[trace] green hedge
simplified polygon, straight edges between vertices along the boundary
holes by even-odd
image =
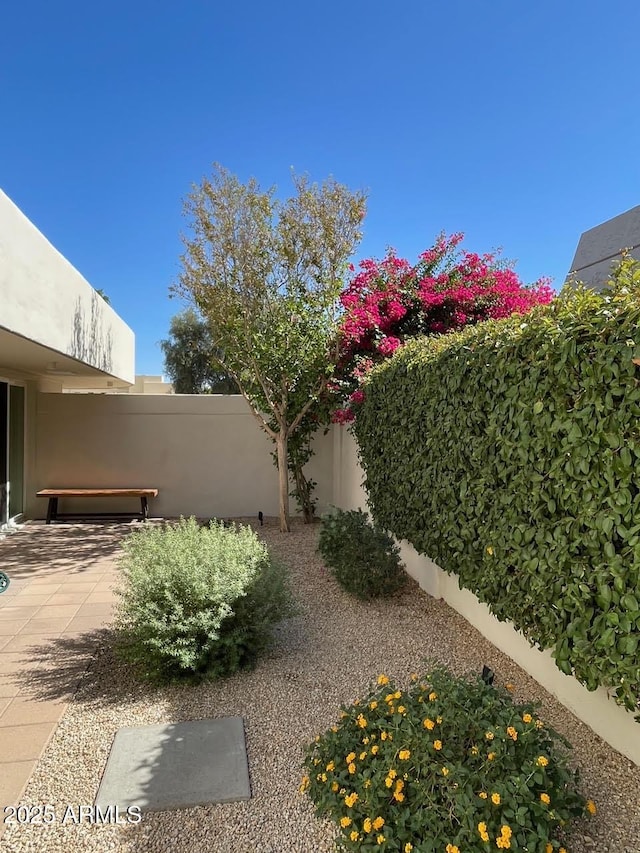
[[[552,304],[527,315],[482,324],[454,335],[412,341],[372,372],[354,428],[360,449],[372,514],[379,524],[430,557],[488,605],[499,620],[510,620],[538,647],[551,649],[561,671],[573,674],[591,690],[601,685],[614,689],[619,701],[637,713],[640,685],[640,369],[632,360],[640,358],[640,264],[625,260],[606,294],[566,289]]]

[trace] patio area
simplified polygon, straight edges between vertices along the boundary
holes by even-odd
[[[99,524],[65,524],[47,527],[41,523],[33,522],[0,537],[0,568],[10,579],[9,587],[0,596],[0,809],[18,803],[30,776],[75,691],[99,643],[101,626],[110,620],[114,599],[113,588],[116,575],[115,557],[120,539],[131,528],[127,525]],[[5,827],[0,823],[0,836]]]

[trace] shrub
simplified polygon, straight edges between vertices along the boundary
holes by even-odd
[[[567,768],[568,743],[536,717],[534,704],[515,705],[506,690],[489,686],[479,677],[472,679],[455,678],[445,667],[436,667],[421,680],[415,675],[408,690],[400,690],[382,674],[365,699],[343,708],[340,721],[306,748],[301,790],[307,790],[319,815],[327,815],[338,825],[340,849],[358,851],[374,850],[425,853],[480,853],[490,848],[527,850],[531,853],[551,853],[562,849],[559,838],[565,823],[595,809],[578,791],[578,773]]]
[[[399,539],[407,539],[486,603],[499,620],[510,620],[533,644],[552,650],[558,667],[593,690],[600,685],[611,688],[628,709],[638,711],[640,694],[640,491],[637,474],[640,451],[640,264],[624,261],[611,288],[601,293],[568,288],[548,306],[537,307],[529,315],[487,322],[451,335],[411,341],[370,375],[355,426],[373,518]]]
[[[217,678],[253,665],[258,654],[269,642],[271,625],[293,612],[285,570],[271,558],[266,547],[249,527],[238,526],[226,527],[223,522],[212,520],[208,527],[199,527],[194,518],[183,519],[176,525],[163,528],[147,525],[124,540],[121,566],[125,585],[119,590],[120,604],[116,619],[121,654],[139,667],[146,678],[163,681],[179,678]]]
[[[404,583],[406,578],[399,560],[399,550],[389,535],[369,522],[367,515],[360,510],[345,511],[337,510],[323,516],[318,546],[323,559],[341,585],[349,592],[363,599],[394,594]]]

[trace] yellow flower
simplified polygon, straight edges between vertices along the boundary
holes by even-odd
[[[397,709],[398,713],[402,714],[402,715],[406,714],[406,710],[405,706],[400,705]]]
[[[391,788],[393,784],[393,780],[391,777],[387,776],[385,779],[385,783],[386,787]]]
[[[299,792],[305,792],[309,786],[309,777],[305,775],[302,779],[299,790],[301,791]]]
[[[540,800],[544,803],[548,805],[550,802],[550,798],[548,794],[546,793],[541,793],[540,796]]]
[[[398,802],[402,802],[404,800],[405,796],[402,792],[398,791],[394,791],[393,795],[394,799]]]
[[[313,763],[316,767],[319,763],[320,765],[320,759],[318,758],[314,758]]]
[[[560,847],[558,853],[567,853],[566,849],[564,847]]]
[[[487,546],[486,548],[486,552],[491,556],[492,556],[494,552],[492,547],[491,546]]]
[[[391,704],[392,703],[394,699],[394,694],[392,693],[390,693],[386,695],[385,700],[388,704]]]
[[[329,772],[333,771],[335,769],[335,765],[333,760],[326,765],[326,770]]]
[[[398,690],[393,694],[395,699],[400,699],[402,695],[401,691]]]
[[[351,775],[355,774],[356,770],[356,766],[353,762],[348,765],[348,770]]]
[[[411,852],[413,849],[413,845],[409,842],[408,841],[405,845],[404,849],[404,853],[411,853]]]
[[[340,718],[343,719],[347,717],[348,716],[346,712],[342,711],[340,714]]]
[[[365,717],[361,714],[357,717],[357,723],[360,728],[366,728],[368,724],[368,723]]]
[[[445,776],[449,775],[449,769],[445,766],[443,766],[441,771],[443,776]]]
[[[378,705],[377,701],[372,701],[369,706],[371,711],[376,709]]]
[[[475,756],[476,756],[479,754],[479,750],[477,746],[473,745],[471,749],[471,754]]]
[[[379,830],[385,825],[385,821],[381,816],[377,816],[373,822],[373,826],[375,830]]]
[[[390,714],[394,714],[395,712],[395,708],[391,703],[388,708],[388,713]]]
[[[488,732],[485,733],[485,738],[490,741],[494,739],[495,736],[493,732],[488,731]]]
[[[367,817],[364,821],[363,828],[363,829],[366,833],[370,833],[372,830],[372,823],[371,819]]]
[[[354,842],[358,840],[359,838],[359,834],[357,830],[352,830],[350,834],[350,840]]]
[[[493,761],[495,759],[496,755],[496,753],[494,752],[490,752],[488,755],[488,759],[489,761]]]
[[[531,715],[527,713],[525,713],[522,718],[524,722],[528,724],[532,722],[532,718],[533,719]]]
[[[371,780],[369,779],[365,779],[364,783],[364,788],[366,789],[370,787],[371,785]]]
[[[321,780],[322,782],[326,782],[327,780],[327,774],[323,772],[321,775]]]
[[[379,750],[379,746],[377,744],[372,746],[371,751],[372,755],[376,755],[377,754]]]
[[[553,847],[551,843],[547,843],[547,844],[545,848],[545,853],[553,853]]]
[[[511,726],[510,725],[507,729],[507,733],[515,742],[518,738],[518,734],[515,728]]]
[[[404,750],[400,750],[398,754],[399,759],[402,760],[407,760],[409,759],[411,754],[410,750],[406,749]]]
[[[338,729],[338,727],[334,725],[334,726],[331,727],[331,731],[334,733],[337,733]]]
[[[539,719],[536,719],[536,723],[535,724],[537,729],[541,729],[544,725],[543,721]]]
[[[389,678],[384,674],[380,674],[377,679],[378,686],[379,685],[385,685],[389,683]]]
[[[366,751],[362,751],[359,756],[359,760],[363,760],[367,757],[367,753]]]
[[[491,796],[491,800],[495,805],[499,805],[501,801],[501,798],[499,794],[494,792]]]
[[[483,791],[480,791],[482,792],[479,792],[478,796],[483,799],[487,799],[488,797],[488,796],[487,792]]]
[[[435,701],[437,698],[437,693],[435,692],[431,692],[428,697],[429,699],[429,701]]]
[[[507,690],[512,691],[516,688],[515,687],[512,683],[507,683],[505,686]]]
[[[386,731],[382,731],[380,737],[382,741],[385,741],[387,739],[388,735]]]
[[[395,785],[396,790],[398,791],[402,791],[404,787],[404,781],[400,779],[397,779]]]
[[[446,853],[460,853],[458,846],[449,844],[447,844],[446,849]]]
[[[388,771],[388,775],[391,779],[395,779],[397,776],[397,772],[395,769],[391,769]]]
[[[382,834],[378,834],[376,839],[377,841],[378,846],[379,845],[383,844],[385,840],[386,840],[384,835]]]
[[[427,718],[423,721],[423,726],[427,729],[432,731],[435,726],[435,724],[431,719]]]
[[[544,756],[539,756],[536,761],[537,765],[542,767],[546,767],[549,763],[547,758]]]
[[[436,719],[436,723],[439,724],[441,724],[443,719],[441,716],[438,716]]]
[[[345,762],[348,764],[354,761],[356,756],[355,752],[351,752],[345,757]]]
[[[370,739],[369,737],[365,737],[361,740],[364,745],[368,745],[370,741]]]
[[[331,789],[333,792],[337,792],[339,788],[339,787],[338,783],[334,781],[331,785]]]
[[[320,735],[316,735],[314,739],[316,743],[320,741]]]
[[[439,740],[435,740],[433,743],[433,745],[434,749],[439,751],[440,750],[442,749],[442,742]]]
[[[511,828],[507,825],[503,825],[501,828],[501,833],[503,837],[508,839],[511,838],[512,834],[513,834]]]
[[[353,792],[352,794],[346,796],[344,800],[345,804],[350,808],[353,807],[359,798],[357,793]]]
[[[511,847],[511,843],[509,839],[503,836],[496,837],[496,846],[500,849],[508,849]]]
[[[586,804],[587,809],[591,815],[595,815],[597,810],[595,803],[591,800],[588,800]]]
[[[411,681],[413,682],[417,681],[419,677],[417,673],[412,673],[410,677]]]
[[[485,842],[489,840],[489,835],[487,829],[486,822],[480,822],[477,827],[482,841]]]
[[[352,824],[352,819],[347,816],[345,816],[340,819],[340,824],[342,828],[345,828]]]

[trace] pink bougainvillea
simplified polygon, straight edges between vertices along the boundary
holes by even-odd
[[[525,286],[510,266],[491,253],[480,255],[458,249],[464,234],[457,233],[450,236],[440,235],[433,246],[421,254],[414,266],[390,250],[382,261],[367,259],[360,262],[358,271],[351,265],[352,278],[339,299],[344,310],[340,328],[340,351],[336,375],[343,405],[335,410],[334,421],[348,424],[355,416],[355,411],[364,398],[359,385],[374,364],[392,355],[408,338],[420,335],[445,334],[486,319],[500,319],[515,313],[527,313],[533,306],[550,302],[554,295],[548,280],[542,279],[531,286]]]

